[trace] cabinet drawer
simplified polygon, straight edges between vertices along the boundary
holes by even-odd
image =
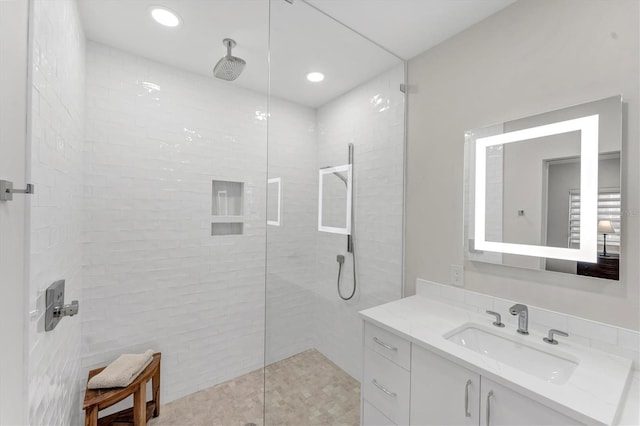
[[[410,370],[410,342],[394,334],[365,321],[365,328],[364,332],[365,340],[365,347],[369,348],[375,352],[392,361],[407,370]]]
[[[404,425],[409,423],[410,376],[409,372],[377,353],[365,347],[364,354],[364,374],[362,387],[363,391],[364,399],[376,408],[385,416],[397,424]]]
[[[364,426],[396,426],[396,425],[368,402],[364,400],[363,405],[363,415],[361,425]]]

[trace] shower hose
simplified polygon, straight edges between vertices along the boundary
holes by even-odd
[[[344,255],[341,260],[340,255],[338,258],[339,267],[337,281],[337,290],[339,297],[343,300],[347,301],[353,298],[355,294],[356,290],[356,272],[355,249],[355,245],[352,241],[352,252],[353,274],[353,286],[352,291],[350,295],[346,297],[344,297],[341,291],[340,284],[342,265],[344,262]]]

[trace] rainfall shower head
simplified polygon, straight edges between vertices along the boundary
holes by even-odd
[[[246,64],[244,60],[240,58],[232,56],[231,49],[236,46],[236,42],[231,39],[224,39],[223,43],[227,48],[227,54],[217,62],[213,70],[213,75],[218,78],[228,81],[232,81],[238,78],[242,72]]]

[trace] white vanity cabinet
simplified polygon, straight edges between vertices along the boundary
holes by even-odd
[[[552,409],[482,376],[481,381],[480,414],[480,426],[522,426],[541,425],[552,426],[583,425],[583,424]]]
[[[581,423],[546,406],[420,346],[412,343],[384,329],[365,322],[364,339],[364,370],[362,386],[362,425],[370,426],[389,425],[465,425],[484,426],[577,425]]]
[[[478,425],[480,412],[479,404],[480,392],[480,375],[460,366],[418,346],[414,345],[412,349],[411,378],[411,411],[410,416],[411,424],[418,425]]]
[[[580,423],[516,392],[423,348],[413,345],[412,350],[411,377],[411,407],[410,424],[415,425],[475,425],[485,426],[576,425]]]

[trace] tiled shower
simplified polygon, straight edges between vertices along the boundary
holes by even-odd
[[[34,0],[32,13],[31,176],[38,189],[31,206],[29,405],[32,424],[80,424],[80,408],[87,371],[110,362],[120,354],[154,349],[162,352],[162,401],[166,403],[225,382],[314,348],[350,377],[360,381],[362,327],[357,311],[401,297],[405,100],[401,87],[405,81],[404,63],[303,2],[256,2],[262,33],[260,63],[247,63],[265,71],[262,87],[249,88],[164,63],[87,36],[82,8],[92,7],[92,0]],[[334,97],[317,104],[277,93],[286,55],[297,55],[317,67],[313,52],[290,52],[284,40],[300,27],[286,28],[295,12],[326,24],[326,31],[339,32],[353,44],[352,60],[358,62],[361,44],[387,59],[381,70],[352,79]],[[341,285],[345,292],[351,287],[353,273],[344,235],[318,232],[318,169],[347,163],[347,145],[354,144],[353,179],[357,290],[354,299],[344,302],[337,295],[338,254],[346,255]],[[65,319],[52,333],[41,330],[45,288],[54,280],[66,278],[67,299],[80,299],[80,316]],[[242,182],[242,212],[228,220],[242,224],[240,233],[217,235],[211,224],[221,222],[214,210],[215,181]],[[266,225],[267,179],[281,178],[280,225]],[[276,417],[266,408],[264,422]],[[210,42],[216,57],[220,43]],[[346,62],[335,69],[344,71],[351,67]],[[321,36],[299,33],[300,38]],[[338,71],[328,78],[341,79]]]

